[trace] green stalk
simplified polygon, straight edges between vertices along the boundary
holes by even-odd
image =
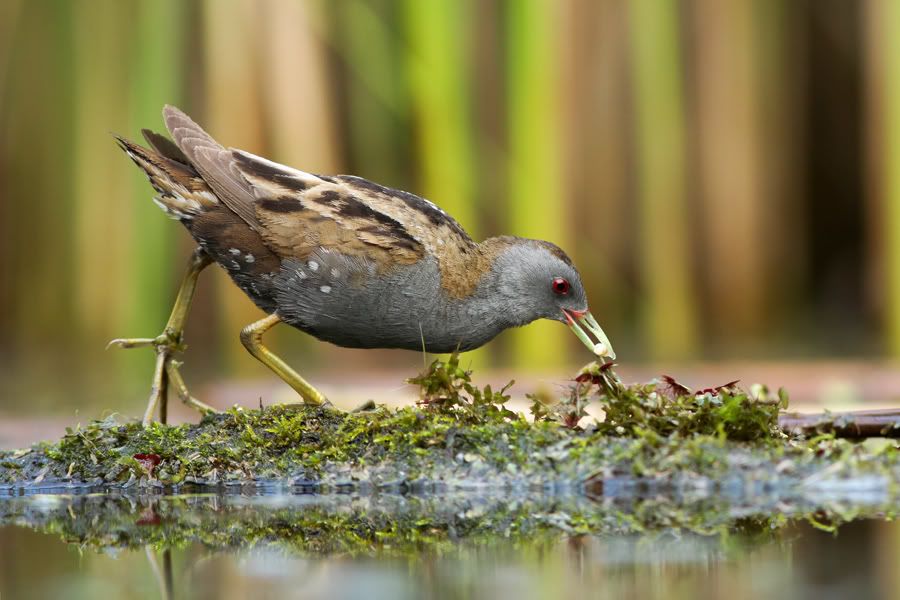
[[[642,310],[651,355],[657,358],[682,358],[695,353],[697,333],[694,282],[690,266],[689,242],[692,232],[688,224],[688,208],[685,196],[684,118],[682,100],[682,66],[677,3],[672,0],[633,0],[630,4],[630,31],[637,132],[638,205],[640,264],[645,299]]]
[[[781,0],[761,0],[753,4],[754,22],[754,55],[759,81],[755,96],[759,105],[761,171],[764,175],[762,196],[766,201],[764,229],[768,240],[767,291],[763,310],[770,329],[781,329],[782,335],[768,338],[773,341],[796,335],[796,329],[789,326],[793,318],[803,307],[800,302],[809,286],[810,273],[806,266],[807,255],[801,250],[808,247],[809,224],[803,199],[805,187],[804,133],[796,128],[795,124],[801,122],[805,110],[801,101],[805,96],[806,79],[801,76],[807,66],[805,58],[794,51],[797,41],[794,26],[799,21],[798,14],[807,7],[799,3],[786,3]]]
[[[406,0],[404,4],[406,37],[408,41],[406,65],[417,138],[416,156],[422,171],[415,191],[434,201],[456,218],[475,239],[480,235],[473,192],[475,148],[471,115],[469,109],[470,90],[467,66],[470,45],[471,3],[454,0]],[[465,361],[475,367],[483,366],[486,356],[482,350],[466,353]]]
[[[469,48],[470,4],[456,0],[406,0],[406,31],[409,44],[407,66],[413,111],[416,119],[417,153],[422,169],[420,192],[438,203],[451,214],[474,236],[478,235],[476,213],[473,203],[473,155],[472,124],[468,108],[469,92],[469,77],[466,68]]]
[[[347,69],[345,92],[348,110],[348,141],[351,166],[356,174],[372,179],[393,187],[409,188],[407,148],[403,141],[407,136],[408,99],[405,93],[406,85],[401,61],[402,49],[398,32],[393,30],[390,17],[391,4],[382,2],[363,2],[359,0],[347,0],[325,5],[331,13],[333,23],[329,41],[334,51],[342,57]]]
[[[549,240],[563,247],[571,245],[565,207],[565,192],[561,161],[562,145],[560,134],[562,128],[559,69],[561,40],[560,6],[548,0],[522,1],[513,0],[506,5],[508,93],[509,163],[509,221],[511,232],[516,235]],[[569,336],[564,327],[548,321],[540,321],[512,333],[512,354],[517,366],[524,367],[560,365],[566,362]]]
[[[179,0],[141,0],[134,15],[135,29],[131,46],[132,57],[129,137],[135,138],[141,128],[165,130],[160,117],[163,104],[179,104],[183,98],[182,88],[186,26],[185,22],[186,12],[184,3]],[[148,186],[146,176],[137,169],[130,168],[133,196],[128,204],[133,235],[128,251],[133,269],[129,288],[133,291],[120,327],[122,332],[151,333],[164,324],[174,292],[173,283],[180,277],[181,261],[176,261],[174,247],[178,225],[169,220],[150,199],[155,191]]]
[[[97,370],[79,370],[77,374],[91,376],[93,381],[120,394],[124,382],[136,387],[137,380],[128,377],[132,365],[148,364],[124,353],[103,352],[110,337],[131,333],[123,330],[128,326],[127,314],[136,295],[134,287],[136,278],[131,251],[135,244],[132,215],[137,203],[133,195],[133,166],[115,145],[109,132],[127,132],[129,83],[133,67],[123,58],[132,41],[131,27],[123,27],[123,23],[131,23],[132,6],[115,0],[95,0],[90,11],[74,9],[70,21],[74,39],[70,49],[74,84],[73,140],[69,153],[73,171],[69,192],[74,210],[70,222],[73,231],[72,274],[75,282],[68,300],[74,308],[73,328],[79,328],[78,357],[88,365],[103,365],[103,377],[97,377]],[[96,395],[100,386],[86,384]]]

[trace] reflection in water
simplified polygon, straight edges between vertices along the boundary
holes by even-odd
[[[891,588],[892,562],[897,560],[897,526],[875,520],[886,515],[886,507],[873,504],[806,506],[764,499],[741,504],[709,499],[691,502],[683,498],[622,499],[573,497],[436,496],[126,496],[96,495],[88,496],[36,496],[0,499],[0,580],[1,598],[64,596],[71,598],[104,596],[168,598],[309,597],[417,598],[426,595],[448,597],[648,597],[785,596],[811,592],[840,596],[869,597]]]
[[[161,564],[156,555],[156,551],[152,546],[148,545],[145,549],[151,568],[159,586],[163,600],[169,600],[173,598],[174,588],[172,561],[172,552],[170,548],[166,548],[161,552],[162,558]]]

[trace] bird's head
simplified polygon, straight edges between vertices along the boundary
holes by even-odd
[[[505,247],[497,253],[492,272],[495,279],[495,289],[503,298],[510,325],[520,326],[541,318],[556,320],[565,323],[588,348],[597,355],[615,359],[615,354],[609,340],[589,310],[586,295],[579,273],[569,258],[560,248],[549,242],[519,238],[506,238]]]

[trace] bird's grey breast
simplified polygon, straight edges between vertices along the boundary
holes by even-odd
[[[494,337],[503,327],[489,310],[483,310],[476,298],[469,302],[447,297],[441,286],[440,271],[436,260],[429,256],[414,265],[402,265],[379,274],[374,263],[365,259],[328,250],[319,250],[305,260],[287,259],[275,279],[277,311],[286,322],[321,339],[344,347],[367,348],[397,348],[420,350],[424,347],[430,352],[451,352],[458,347],[463,350],[478,347]]]

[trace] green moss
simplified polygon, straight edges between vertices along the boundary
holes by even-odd
[[[797,518],[829,532],[845,521],[867,515],[891,517],[900,475],[896,444],[889,439],[854,443],[824,434],[811,439],[789,438],[778,427],[778,415],[787,398],[756,386],[745,392],[733,384],[693,392],[670,378],[638,385],[624,385],[608,365],[590,364],[581,371],[563,399],[534,399],[534,423],[507,409],[507,389],[478,388],[455,357],[434,363],[413,381],[422,388],[418,406],[344,413],[325,406],[283,405],[257,410],[234,409],[205,417],[196,425],[120,423],[112,417],[70,430],[60,441],[0,455],[0,494],[39,491],[82,483],[114,490],[109,494],[4,499],[0,504],[0,523],[23,523],[88,548],[174,548],[197,542],[216,550],[268,546],[308,555],[415,555],[456,551],[460,544],[554,544],[562,534],[669,536],[676,532],[763,540]],[[181,493],[234,484],[244,493],[253,483],[267,491],[378,491],[354,496],[320,494],[284,496],[274,505],[236,495],[147,495],[161,487]],[[865,477],[869,503],[860,506],[822,499]],[[586,405],[597,402],[606,415],[599,423],[584,418]]]
[[[787,403],[784,394],[774,396],[762,387],[746,392],[732,384],[693,393],[670,378],[626,387],[608,365],[591,364],[580,372],[566,397],[552,405],[535,399],[533,423],[506,408],[508,386],[500,391],[477,387],[455,357],[433,363],[426,372],[411,381],[422,387],[419,406],[346,413],[327,407],[283,405],[257,410],[236,409],[204,417],[199,424],[172,426],[155,423],[144,429],[137,423],[120,423],[111,417],[70,431],[58,442],[36,445],[30,452],[0,453],[0,481],[12,486],[87,484],[113,486],[182,486],[262,481],[307,485],[384,487],[444,485],[452,488],[474,484],[500,486],[594,485],[612,477],[637,477],[663,484],[720,480],[737,476],[764,483],[804,477],[821,472],[842,477],[876,474],[897,482],[897,449],[891,442],[874,447],[821,437],[812,440],[790,439],[777,427],[778,411]],[[606,413],[601,423],[587,423],[583,417],[585,405],[596,401]]]

